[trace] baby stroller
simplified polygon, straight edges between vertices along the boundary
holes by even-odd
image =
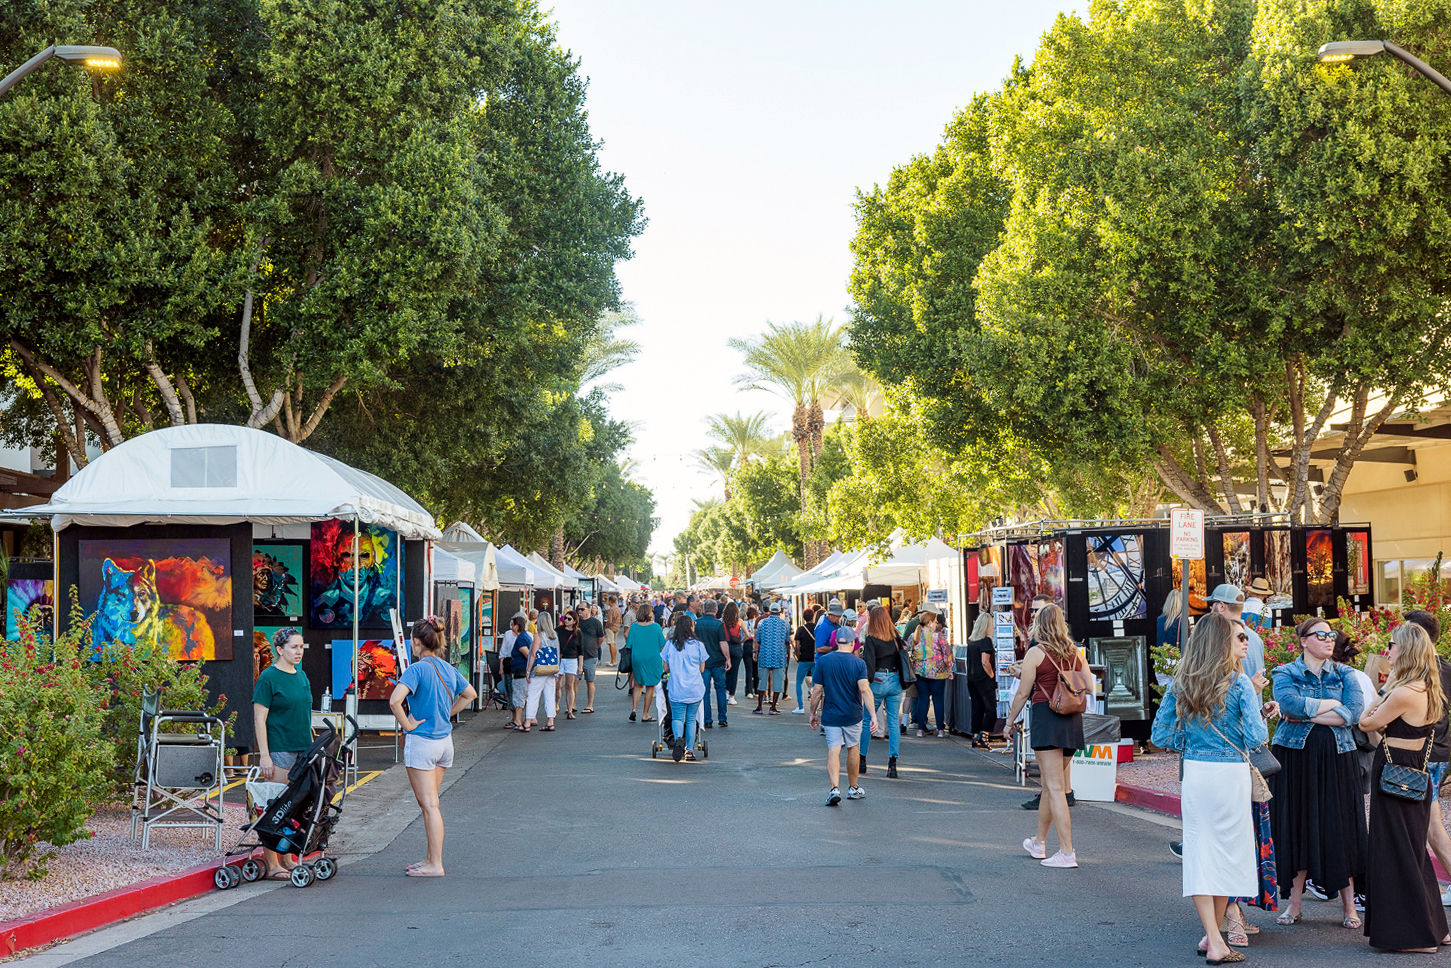
[[[242,827],[243,837],[226,856],[228,863],[217,869],[213,880],[218,888],[224,890],[262,879],[268,872],[263,859],[249,856],[254,849],[260,846],[278,853],[297,853],[301,859],[317,853],[316,859],[293,867],[290,879],[295,887],[307,887],[315,881],[328,881],[337,873],[337,862],[325,856],[329,838],[342,813],[347,789],[337,789],[337,779],[344,775],[352,757],[351,739],[344,742],[335,727],[330,722],[290,769],[286,785],[256,783],[256,767],[250,772],[247,784],[248,808],[252,821]],[[357,723],[348,717],[356,738]],[[239,864],[233,859],[243,857]]]
[[[660,722],[660,736],[651,744],[651,757],[656,759],[661,752],[672,749],[675,737],[670,703],[668,693],[668,682],[669,678],[668,670],[661,680],[660,686],[656,693],[657,715]],[[697,723],[695,747],[700,759],[708,759],[708,741],[703,738],[704,730],[700,727],[703,720],[703,712],[697,712],[700,719]]]

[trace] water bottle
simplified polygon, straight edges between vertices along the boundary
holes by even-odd
[[[327,686],[322,695],[320,706],[320,711],[325,712],[330,712],[332,699],[330,691],[330,686]]]

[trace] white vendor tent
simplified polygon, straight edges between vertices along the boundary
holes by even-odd
[[[848,590],[859,590],[866,584],[864,576],[869,555],[867,551],[845,553],[831,568],[826,570],[820,577],[806,584],[795,584],[792,588],[792,594],[827,593]]]
[[[475,580],[477,570],[475,563],[435,545],[431,548],[432,562],[432,576],[435,583],[456,584],[466,584],[472,586]]]
[[[811,569],[802,572],[788,579],[774,581],[771,589],[788,594],[795,594],[799,592],[801,587],[809,584],[832,573],[837,564],[843,559],[844,553],[840,551],[833,551],[831,555]]]
[[[481,591],[497,590],[501,584],[500,574],[497,562],[497,551],[491,543],[455,542],[445,541],[435,544],[436,550],[456,558],[473,567],[474,571],[473,583],[475,588]],[[443,581],[452,580],[444,577],[436,558],[436,580]],[[470,579],[459,578],[462,583]]]
[[[73,524],[122,527],[140,524],[228,524],[247,521],[259,524],[299,524],[335,518],[353,520],[394,530],[407,539],[436,539],[441,535],[430,513],[400,489],[378,477],[303,448],[269,432],[239,426],[202,424],[165,428],[134,437],[100,455],[54,493],[47,505],[24,508],[26,517],[49,516],[56,532]]]
[[[928,545],[924,544],[899,546],[890,558],[878,564],[867,566],[865,573],[865,584],[896,586],[918,585],[924,580]]]
[[[499,572],[499,580],[501,584],[517,587],[554,587],[555,576],[542,574],[532,562],[507,544],[496,548],[496,562]]]
[[[549,576],[549,582],[541,580],[537,587],[578,588],[578,582],[559,569],[555,568],[536,552],[527,556],[538,574],[541,570]]]
[[[802,574],[803,570],[798,567],[786,556],[784,552],[778,549],[767,563],[753,573],[751,580],[758,588],[770,588],[773,583],[791,579]]]

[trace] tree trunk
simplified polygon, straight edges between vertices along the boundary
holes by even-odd
[[[1252,397],[1252,415],[1254,420],[1256,456],[1256,512],[1265,513],[1271,510],[1271,501],[1269,477],[1269,467],[1271,459],[1268,443],[1269,429],[1273,415],[1267,410],[1264,399],[1257,394]]]
[[[1365,404],[1358,405],[1355,418],[1347,430],[1333,470],[1322,493],[1320,503],[1320,520],[1327,522],[1338,522],[1344,486],[1351,470],[1366,446],[1385,421],[1392,416],[1398,408],[1398,396],[1393,395],[1381,409],[1367,419],[1364,418]]]
[[[78,387],[42,358],[30,347],[13,337],[10,342],[11,347],[21,358],[44,395],[53,395],[41,376],[48,378],[86,411],[88,420],[94,420],[98,428],[103,449],[118,445],[125,440],[104,389],[102,365],[105,357],[100,346],[95,347],[85,363],[86,389]],[[73,443],[79,450],[79,455],[74,448],[72,453],[77,459],[78,466],[85,466],[84,439]],[[53,415],[57,417],[58,428],[65,422],[57,407],[51,407]]]
[[[564,549],[565,545],[563,529],[562,526],[556,529],[551,541],[549,561],[556,569],[562,569],[565,563],[564,558]]]
[[[803,518],[807,509],[807,485],[812,461],[811,444],[811,436],[809,426],[809,410],[805,401],[798,401],[793,412],[792,427],[792,437],[798,450],[800,485],[800,504]],[[803,538],[803,566],[808,570],[817,563],[813,542]]]
[[[1332,389],[1310,425],[1297,434],[1298,440],[1293,467],[1294,475],[1292,495],[1286,509],[1292,520],[1305,524],[1315,523],[1317,519],[1312,498],[1309,491],[1309,474],[1311,453],[1325,423],[1333,412],[1338,401],[1337,392]],[[1362,384],[1357,390],[1357,407],[1362,415],[1365,406],[1362,397],[1366,389]],[[1352,420],[1358,425],[1360,420]],[[1303,427],[1303,418],[1299,422]]]
[[[1243,513],[1234,484],[1233,476],[1226,449],[1217,428],[1211,425],[1205,429],[1215,453],[1218,474],[1226,505],[1234,515]]]
[[[1178,462],[1166,444],[1161,444],[1158,449],[1159,457],[1154,466],[1164,483],[1181,499],[1192,507],[1200,509],[1212,514],[1224,514],[1225,510],[1208,490],[1204,484]]]

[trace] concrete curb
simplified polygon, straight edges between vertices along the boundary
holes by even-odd
[[[176,874],[159,876],[97,895],[42,910],[18,919],[0,924],[0,953],[12,954],[19,950],[46,945],[87,932],[215,890],[213,876],[224,860],[219,858]]]

